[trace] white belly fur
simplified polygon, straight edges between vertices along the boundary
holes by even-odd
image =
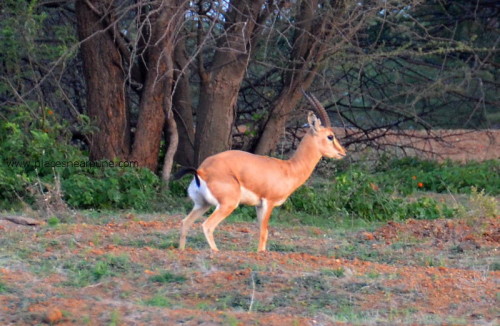
[[[241,189],[240,202],[240,203],[252,206],[260,206],[262,202],[262,197],[261,199],[258,195],[242,186],[239,188]]]

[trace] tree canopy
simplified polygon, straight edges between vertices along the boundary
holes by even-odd
[[[435,0],[385,1],[259,0],[191,1],[175,0],[4,0],[0,5],[0,140],[5,150],[14,129],[24,133],[24,143],[46,134],[84,150],[90,159],[130,160],[168,177],[174,163],[195,166],[209,155],[235,147],[261,154],[268,154],[275,149],[287,125],[303,105],[300,89],[309,89],[323,102],[335,124],[355,131],[346,134],[345,144],[375,141],[372,134],[381,130],[451,128],[488,128],[500,125],[498,81],[499,5],[497,1]],[[233,142],[235,136],[243,137],[244,141]]]

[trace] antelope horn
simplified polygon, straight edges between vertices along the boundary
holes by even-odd
[[[322,123],[324,127],[330,127],[331,123],[328,115],[325,108],[323,106],[315,96],[311,94],[306,93],[302,88],[301,90],[306,99],[312,104],[315,111],[318,115],[320,120]]]

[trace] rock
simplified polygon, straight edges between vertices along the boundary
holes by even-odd
[[[63,314],[62,316],[62,312],[59,309],[55,308],[51,308],[45,313],[44,318],[44,322],[51,324],[53,324],[57,323],[62,320]]]

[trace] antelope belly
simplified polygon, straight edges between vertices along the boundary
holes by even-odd
[[[262,200],[258,195],[242,186],[241,188],[241,192],[240,203],[252,206],[260,206],[262,201]]]

